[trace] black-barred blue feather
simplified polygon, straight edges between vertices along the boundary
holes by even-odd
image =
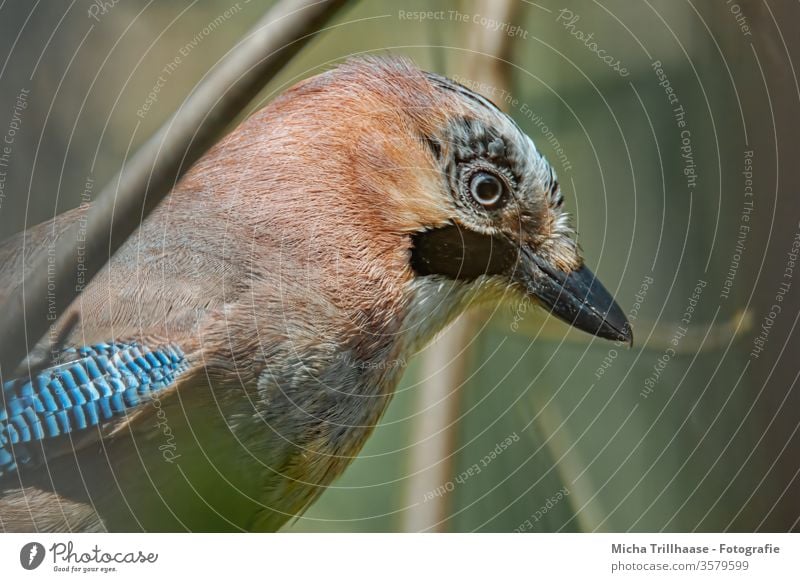
[[[173,384],[178,376],[189,368],[185,356],[178,346],[168,345],[152,349],[133,343],[109,343],[65,350],[63,354],[65,361],[44,370],[31,379],[17,379],[4,383],[2,393],[3,407],[0,411],[0,476],[15,471],[17,467],[30,463],[33,458],[26,444],[97,426],[125,413],[142,402],[142,398],[158,393]]]

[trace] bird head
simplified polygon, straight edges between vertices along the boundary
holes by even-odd
[[[491,102],[462,85],[437,75],[426,74],[430,83],[450,105],[434,130],[422,136],[434,160],[434,171],[441,179],[438,195],[445,198],[451,211],[446,223],[420,230],[413,235],[412,267],[419,276],[436,276],[486,288],[485,296],[496,296],[498,291],[509,289],[534,300],[556,317],[581,330],[603,338],[632,342],[632,333],[622,310],[584,262],[574,236],[556,173],[531,140],[512,119]]]
[[[314,312],[323,328],[342,311],[374,337],[373,321],[382,318],[382,333],[413,335],[415,349],[468,305],[511,297],[531,299],[572,326],[604,338],[630,342],[633,336],[623,312],[583,261],[570,224],[555,171],[511,117],[482,96],[442,76],[424,72],[403,59],[355,59],[295,85],[242,125],[192,172],[216,183],[216,191],[236,191],[241,204],[235,216],[266,241],[253,249],[280,248],[281,256],[257,262],[281,270],[283,301],[298,278],[304,280],[295,305],[283,307],[283,312]],[[309,328],[309,342],[318,342],[319,330]],[[194,192],[191,176],[185,191]]]

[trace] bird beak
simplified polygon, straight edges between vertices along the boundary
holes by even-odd
[[[526,290],[528,294],[534,297],[553,315],[578,329],[603,338],[625,342],[632,346],[633,337],[629,322],[618,304],[588,267],[584,265],[568,273],[555,268],[530,249],[524,248],[520,254],[520,261],[515,267],[512,278]]]

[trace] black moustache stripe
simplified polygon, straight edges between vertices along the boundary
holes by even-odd
[[[441,275],[451,279],[471,281],[483,275],[498,275],[511,273],[517,260],[517,249],[503,238],[478,233],[456,224],[416,233],[413,237],[411,266],[418,275]]]

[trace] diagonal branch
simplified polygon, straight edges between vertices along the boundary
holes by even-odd
[[[222,136],[229,124],[285,64],[290,61],[343,6],[348,0],[282,0],[259,21],[245,39],[201,83],[173,116],[124,166],[105,188],[92,206],[83,225],[76,225],[61,236],[56,246],[55,273],[48,273],[48,257],[41,258],[21,285],[0,308],[0,371],[9,374],[23,361],[54,322],[48,318],[48,309],[62,315],[83,289],[79,282],[88,283],[172,188],[179,178]]]

